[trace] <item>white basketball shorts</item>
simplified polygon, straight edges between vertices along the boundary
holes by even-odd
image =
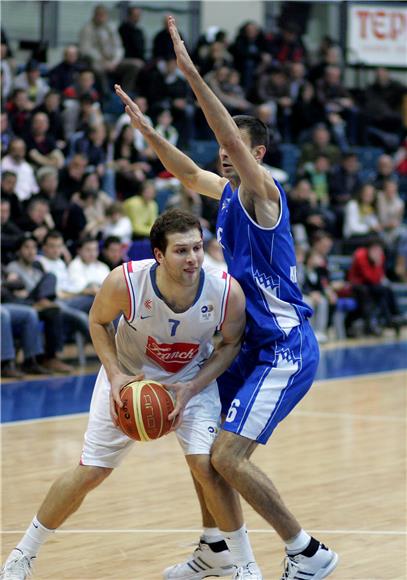
[[[117,468],[136,441],[129,438],[112,422],[109,405],[110,385],[104,368],[102,365],[97,377],[91,403],[88,424],[84,439],[84,443],[80,462],[82,465],[112,468]],[[184,412],[183,421],[176,433],[177,437],[185,455],[208,454],[219,430],[221,407],[217,384],[213,383],[189,401]],[[154,445],[154,441],[142,444]]]

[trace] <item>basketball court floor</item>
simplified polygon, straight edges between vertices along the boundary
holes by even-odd
[[[317,382],[295,411],[279,426],[268,445],[257,450],[253,459],[274,481],[289,506],[305,528],[338,552],[341,560],[331,580],[407,580],[406,416],[407,386],[407,341],[388,341],[359,345],[335,345],[323,349]],[[136,444],[124,464],[100,487],[89,495],[82,506],[44,547],[35,566],[37,580],[97,580],[159,580],[163,568],[186,558],[192,551],[200,530],[200,517],[189,474],[175,436],[171,435],[154,442]],[[1,556],[3,561],[24,531],[53,480],[78,462],[95,374],[79,374],[72,377],[24,381],[2,384]],[[245,504],[245,514],[255,553],[266,580],[278,580],[282,574],[283,545],[279,538],[249,506]]]

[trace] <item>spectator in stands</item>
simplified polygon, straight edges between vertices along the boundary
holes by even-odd
[[[378,234],[382,230],[378,217],[376,209],[376,191],[372,184],[366,183],[360,189],[357,194],[357,198],[349,201],[345,206],[344,225],[343,236],[350,242],[349,247],[362,244],[370,236]]]
[[[198,62],[201,75],[204,76],[208,73],[221,67],[225,66],[228,68],[232,68],[233,64],[233,58],[229,52],[225,43],[220,41],[213,41],[207,48],[205,56],[200,58],[199,63]]]
[[[160,112],[157,118],[157,123],[155,127],[156,131],[163,137],[173,145],[176,146],[178,142],[179,136],[177,129],[173,126],[173,118],[169,109],[165,109]]]
[[[329,158],[325,155],[319,153],[314,163],[309,163],[304,166],[305,172],[305,177],[309,180],[313,190],[315,192],[318,204],[326,208],[329,204],[329,183],[330,163]]]
[[[304,86],[306,82],[306,70],[305,65],[301,62],[291,62],[288,69],[289,73],[289,95],[293,103],[296,101],[299,96],[301,90]]]
[[[27,90],[21,89],[14,89],[10,99],[6,105],[6,109],[11,127],[14,134],[20,137],[24,137],[29,128],[31,116],[34,105],[28,98]]]
[[[64,101],[64,108],[63,117],[65,134],[68,139],[71,135],[78,131],[83,130],[87,127],[103,122],[103,117],[101,113],[99,100],[100,96],[95,87],[95,73],[91,70],[87,68],[81,70],[75,78],[75,82],[66,88],[63,93]]]
[[[14,173],[17,177],[17,182],[15,187],[15,191],[20,201],[24,201],[30,198],[32,194],[37,193],[39,189],[35,178],[33,169],[29,163],[25,161],[26,151],[26,145],[22,138],[14,138],[10,143],[9,149],[7,154],[2,160],[2,171],[9,171]]]
[[[8,98],[10,96],[13,84],[13,70],[8,58],[8,48],[5,43],[1,42],[1,58],[0,62],[1,72],[1,101],[4,103]]]
[[[83,206],[83,210],[86,220],[86,225],[83,230],[82,234],[87,237],[97,238],[103,230],[106,220],[106,210],[113,202],[109,195],[100,188],[100,180],[98,174],[94,171],[90,171],[84,178],[81,191],[87,198],[89,202]],[[71,200],[78,203],[81,194],[76,194]]]
[[[195,191],[186,187],[181,184],[179,190],[170,197],[167,202],[166,209],[174,208],[186,210],[202,220],[201,224],[203,228],[208,228],[209,226],[208,222],[202,218],[202,197]]]
[[[76,45],[72,44],[65,47],[63,53],[63,60],[49,71],[49,83],[51,87],[60,93],[62,93],[70,86],[74,84],[75,77],[80,70],[79,55],[78,49]]]
[[[69,203],[65,196],[60,193],[58,183],[58,171],[52,167],[41,167],[37,173],[37,181],[41,190],[30,199],[35,200],[40,199],[46,202],[49,208],[55,228],[58,229],[63,229],[64,219]],[[49,222],[49,226],[51,226],[52,222]]]
[[[407,283],[407,236],[402,235],[398,241],[396,250],[396,254],[394,272],[396,280],[400,282]]]
[[[109,236],[104,240],[101,254],[100,255],[99,260],[108,266],[109,269],[112,270],[117,267],[123,264],[123,246],[119,237],[113,236]]]
[[[39,62],[31,58],[27,63],[23,72],[16,77],[14,81],[14,88],[26,90],[29,100],[36,106],[40,105],[43,101],[45,96],[49,90],[49,87],[45,80],[41,77],[40,66]]]
[[[380,335],[382,325],[399,329],[403,322],[398,309],[393,291],[386,282],[385,275],[385,256],[381,242],[377,239],[372,239],[367,246],[358,248],[354,253],[351,267],[349,271],[348,278],[352,285],[353,291],[358,303],[359,312],[364,320],[366,333]]]
[[[142,160],[147,161],[150,159],[156,159],[155,153],[147,143],[139,130],[133,129],[134,145],[138,152]],[[138,106],[148,124],[153,125],[151,117],[146,114],[148,109],[148,103],[146,98],[142,96],[138,96],[133,100]],[[123,113],[116,122],[115,131],[116,136],[119,136],[124,126],[129,124],[129,118],[127,113]]]
[[[61,111],[61,97],[59,92],[55,90],[50,90],[45,96],[44,101],[40,106],[33,110],[33,114],[39,112],[47,115],[49,122],[49,134],[54,140],[58,148],[62,150],[66,147],[63,123]]]
[[[173,44],[167,27],[167,21],[168,15],[166,15],[163,20],[163,28],[157,32],[153,39],[152,57],[156,60],[165,60],[168,58],[175,59],[175,53],[173,48]]]
[[[0,209],[1,239],[1,263],[6,264],[14,259],[14,252],[16,244],[23,232],[17,225],[11,216],[10,202],[7,198],[2,196],[1,200]]]
[[[377,168],[376,173],[373,178],[374,185],[378,190],[382,190],[386,181],[390,179],[398,182],[399,178],[395,170],[395,164],[391,156],[386,154],[382,154],[384,155],[380,155],[377,161]]]
[[[234,59],[234,68],[239,71],[242,81],[242,85],[246,92],[248,93],[253,85],[257,68],[261,63],[270,62],[270,57],[267,53],[267,42],[261,28],[253,21],[247,21],[241,26],[233,43],[230,47],[230,51]]]
[[[244,114],[250,112],[253,106],[246,98],[243,90],[238,81],[239,81],[238,72],[226,66],[222,66],[213,70],[206,75],[205,80],[216,95],[232,115],[239,114]]]
[[[204,244],[204,252],[205,250],[203,266],[213,268],[219,269],[223,271],[227,271],[227,265],[224,259],[222,249],[220,245],[214,236],[210,236],[208,240]]]
[[[59,172],[59,192],[69,201],[74,193],[80,191],[88,162],[88,158],[84,155],[80,154],[74,154],[63,169]]]
[[[403,177],[407,177],[407,136],[401,144],[394,157],[396,171],[399,176]]]
[[[308,300],[314,311],[311,321],[318,342],[323,343],[327,342],[328,338],[327,334],[330,315],[330,306],[333,307],[336,302],[336,294],[330,286],[323,260],[320,255],[312,250],[310,250],[305,259],[303,290]]]
[[[26,140],[27,148],[27,156],[30,161],[35,167],[50,166],[59,169],[63,167],[64,163],[64,157],[60,149],[58,148],[54,138],[49,130],[50,122],[47,114],[39,112],[33,115],[31,123],[31,130]]]
[[[142,182],[146,179],[146,175],[151,171],[151,165],[145,162],[134,143],[134,128],[127,124],[122,126],[121,130],[114,145],[114,155],[115,183],[116,191],[120,198],[126,199],[138,193],[140,189]]]
[[[155,200],[156,192],[153,181],[148,180],[143,183],[140,196],[134,196],[129,198],[124,202],[123,207],[126,214],[129,218],[132,224],[133,234],[133,239],[143,239],[148,238],[151,228],[158,215],[158,206]]]
[[[399,135],[402,126],[401,107],[402,97],[406,92],[406,88],[399,82],[391,79],[388,69],[380,67],[375,70],[375,82],[365,90],[364,97],[364,105],[363,109],[366,116],[366,121],[367,125],[381,130],[384,134],[376,133],[379,138],[382,137],[382,141],[384,145],[389,145],[385,137],[391,133]],[[396,148],[398,144],[396,137]]]
[[[73,148],[74,153],[79,153],[87,157],[89,165],[93,166],[100,177],[104,175],[105,171],[106,155],[106,142],[107,136],[106,127],[103,123],[90,127],[84,136],[76,141]]]
[[[74,370],[58,358],[58,353],[62,351],[64,342],[63,335],[62,313],[55,302],[56,294],[56,279],[53,274],[45,273],[42,267],[37,260],[37,242],[31,234],[27,233],[19,239],[17,246],[17,260],[11,262],[7,267],[7,272],[16,274],[23,285],[22,290],[14,291],[15,298],[19,298],[21,303],[35,306],[40,318],[44,323],[45,347],[45,357],[40,364],[49,371],[67,373]]]
[[[277,60],[279,63],[284,64],[288,62],[305,62],[307,57],[305,47],[300,37],[300,30],[297,24],[293,22],[289,22],[285,23],[282,23],[280,32],[273,37],[267,39],[268,41],[268,50],[272,56],[273,60]]]
[[[293,103],[291,128],[293,139],[303,142],[305,137],[315,125],[316,123],[320,126],[326,119],[325,112],[320,106],[317,100],[314,87],[311,83],[307,82],[300,88],[296,101]]]
[[[329,176],[329,188],[331,204],[335,210],[337,207],[342,208],[360,188],[362,184],[362,179],[360,173],[360,163],[356,154],[349,150],[342,155],[341,163],[335,166],[332,170]]]
[[[1,149],[1,157],[3,157],[8,149],[11,141],[14,136],[14,134],[10,126],[9,121],[8,113],[6,111],[2,111],[0,114],[1,115],[0,120],[0,127]]]
[[[377,201],[378,218],[382,229],[381,234],[386,245],[390,249],[394,249],[398,238],[402,235],[407,235],[407,226],[403,224],[403,220],[405,207],[405,203],[401,198],[398,192],[398,185],[396,181],[389,179],[383,182],[382,190],[378,192]]]
[[[57,298],[56,302],[59,306],[63,315],[63,320],[70,330],[79,331],[89,340],[89,329],[88,314],[94,299],[90,296],[84,296],[73,291],[67,265],[71,260],[70,254],[64,243],[62,235],[59,231],[53,230],[48,233],[44,240],[42,247],[42,255],[37,258],[42,265],[45,272],[54,274],[56,281],[56,294]]]
[[[340,158],[340,152],[337,146],[332,144],[330,134],[325,125],[320,124],[315,126],[312,133],[312,141],[303,145],[301,149],[301,155],[299,163],[301,168],[306,162],[313,162],[316,160],[317,156],[321,154],[327,156],[332,165],[338,162]]]
[[[85,238],[78,244],[78,254],[68,266],[68,271],[71,283],[71,290],[77,294],[94,297],[110,271],[107,266],[98,260],[99,249],[97,240],[90,238]]]
[[[126,90],[132,92],[135,88],[135,80],[137,71],[132,61],[124,58],[124,51],[121,39],[115,27],[109,20],[109,13],[105,5],[99,4],[95,6],[92,19],[81,29],[79,39],[79,48],[81,56],[88,59],[91,66],[99,76],[103,91],[106,96],[110,95],[109,77],[113,76],[115,81],[128,88]]]
[[[321,59],[315,66],[311,67],[307,75],[310,82],[315,83],[320,79],[324,77],[326,68],[330,66],[342,67],[342,59],[343,61],[341,50],[339,46],[333,43],[330,39],[320,50],[320,57]]]
[[[15,191],[17,181],[17,177],[15,173],[11,171],[2,171],[1,178],[1,198],[9,202],[10,210],[10,217],[14,221],[21,216],[22,210],[22,205]]]
[[[44,198],[40,198],[31,198],[28,202],[26,210],[17,221],[17,224],[22,231],[31,233],[32,237],[36,240],[38,244],[42,244],[45,237],[49,230],[53,229],[55,225],[51,215],[48,202]]]
[[[318,230],[326,230],[327,226],[322,209],[318,207],[316,196],[311,187],[309,181],[305,179],[301,179],[297,183],[290,194],[288,201],[294,238],[297,245],[308,248],[309,244],[309,240]]]
[[[12,291],[19,287],[19,279],[14,273],[7,274],[2,270],[1,293],[1,304],[0,308],[1,322],[1,378],[21,378],[25,373],[34,375],[47,374],[48,370],[41,366],[38,362],[37,357],[43,354],[42,337],[38,314],[33,307],[22,304],[14,303],[15,298]],[[16,368],[16,359],[15,340],[16,336],[20,339],[24,360],[21,367],[21,371]]]
[[[103,238],[106,239],[110,237],[118,238],[122,244],[129,244],[132,237],[132,225],[130,220],[124,213],[123,204],[120,202],[115,202],[106,208],[106,221],[103,230]]]
[[[121,38],[124,49],[124,54],[125,58],[133,60],[139,69],[144,65],[145,57],[145,37],[143,29],[139,25],[143,11],[139,8],[134,6],[129,6],[127,13],[127,18],[120,26],[118,30]]]

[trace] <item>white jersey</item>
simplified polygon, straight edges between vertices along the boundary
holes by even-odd
[[[186,381],[195,376],[204,362],[210,355],[213,349],[212,340],[215,330],[220,330],[226,314],[231,278],[226,272],[209,269],[201,270],[199,285],[194,303],[184,312],[174,312],[162,296],[156,284],[156,274],[157,264],[155,260],[131,261],[122,266],[127,285],[130,303],[130,313],[128,319],[122,316],[117,329],[116,340],[118,359],[125,372],[135,374],[141,371],[148,378],[163,382]]]

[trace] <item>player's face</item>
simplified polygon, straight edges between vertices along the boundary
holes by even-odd
[[[225,149],[221,147],[219,151],[220,161],[221,161],[222,175],[229,180],[234,180],[239,179],[237,172],[233,165],[231,160],[228,155]],[[252,148],[251,141],[249,133],[245,130],[240,130],[240,134],[242,139],[244,143],[247,147],[253,154],[255,157],[255,148]]]
[[[169,276],[176,282],[184,286],[192,286],[198,283],[200,272],[202,266],[204,255],[202,238],[198,229],[192,229],[187,232],[179,233],[174,233],[167,235],[167,247],[164,255],[160,253],[161,260],[159,259],[160,264],[164,267]]]

